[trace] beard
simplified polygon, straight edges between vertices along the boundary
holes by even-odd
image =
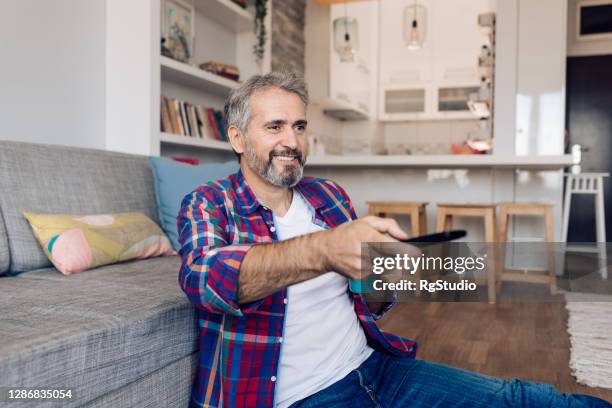
[[[288,149],[288,148],[269,151],[268,157],[258,156],[246,137],[246,149],[245,154],[248,166],[261,177],[273,185],[280,187],[293,187],[303,178],[303,168],[306,161],[300,149]],[[275,156],[288,156],[293,157],[297,160],[297,164],[282,164],[282,170],[278,171],[273,162]]]

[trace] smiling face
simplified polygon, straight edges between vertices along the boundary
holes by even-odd
[[[250,120],[244,135],[234,126],[227,131],[233,146],[238,153],[244,153],[242,159],[251,171],[272,185],[280,187],[293,187],[302,178],[304,165],[308,153],[307,149],[305,108],[304,104],[298,95],[279,88],[267,88],[253,94],[250,99]]]

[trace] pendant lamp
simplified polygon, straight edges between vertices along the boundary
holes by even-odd
[[[416,0],[414,4],[408,6],[404,9],[403,34],[406,45],[409,50],[418,50],[422,48],[425,39],[426,29],[426,10],[424,6],[418,4]]]
[[[334,40],[334,48],[340,57],[340,62],[353,62],[356,54],[359,48],[358,27],[358,22],[356,18],[348,17],[345,3],[345,17],[336,18],[333,22]]]

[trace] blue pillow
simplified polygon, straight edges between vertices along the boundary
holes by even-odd
[[[155,192],[161,226],[169,238],[175,250],[179,251],[178,233],[176,224],[181,202],[186,195],[194,190],[200,185],[207,182],[223,178],[238,171],[239,167],[238,163],[234,161],[224,163],[199,165],[195,166],[160,157],[149,157],[155,182]]]

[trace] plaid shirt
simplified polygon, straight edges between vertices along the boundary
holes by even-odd
[[[183,199],[177,222],[181,246],[180,253],[182,264],[179,274],[179,284],[195,308],[201,330],[199,364],[192,390],[190,407],[270,407],[274,405],[275,385],[281,348],[287,299],[287,289],[280,290],[262,299],[246,304],[238,304],[238,279],[240,267],[246,253],[253,245],[277,242],[277,238],[273,224],[273,212],[259,203],[240,171],[226,178],[202,185]],[[336,184],[328,180],[305,177],[294,187],[315,209],[315,223],[325,228],[331,228],[357,218],[353,207],[346,193]],[[371,314],[360,294],[347,292],[354,302],[354,308],[371,347],[396,355],[414,357],[418,343],[379,330],[374,321],[393,305],[388,304],[380,314]]]

